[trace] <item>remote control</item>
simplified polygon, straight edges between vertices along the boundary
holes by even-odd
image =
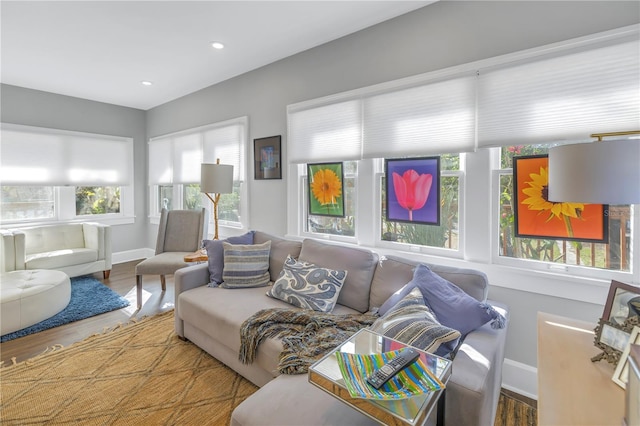
[[[394,358],[372,373],[366,380],[373,388],[378,389],[399,372],[410,365],[419,358],[420,354],[417,350],[408,347],[402,349]]]

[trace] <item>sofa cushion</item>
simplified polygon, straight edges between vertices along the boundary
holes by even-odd
[[[259,231],[256,231],[254,237],[254,243],[257,244],[263,243],[267,241],[271,241],[270,264],[269,268],[271,281],[276,281],[280,274],[283,268],[283,265],[289,255],[295,259],[299,257],[302,245],[303,244],[299,241],[288,240]]]
[[[61,225],[41,226],[21,229],[25,234],[25,248],[27,254],[40,253],[66,249],[85,248],[85,242],[83,228],[82,224],[59,224]]]
[[[347,277],[338,298],[338,303],[364,313],[369,309],[369,295],[372,279],[378,260],[378,254],[361,249],[330,244],[310,239],[304,239],[302,245],[299,260],[311,263],[321,267],[347,271]]]
[[[240,245],[234,245],[227,242],[223,242],[224,252],[224,266],[222,275],[223,279],[221,286],[225,288],[236,288],[259,287],[268,285],[270,281],[269,268],[270,241],[262,244]]]
[[[455,349],[461,336],[460,332],[440,324],[433,312],[425,305],[420,289],[414,288],[399,302],[384,315],[375,321],[371,326],[371,330],[409,345],[440,356],[447,356]]]
[[[489,322],[496,328],[503,328],[505,320],[490,304],[481,302],[470,296],[457,286],[435,273],[424,264],[420,264],[416,268],[412,282],[419,288],[427,305],[431,308],[441,323],[457,330],[464,336],[471,331]]]
[[[37,253],[25,256],[27,269],[52,269],[81,264],[95,262],[98,260],[98,251],[93,249],[81,248],[72,248],[74,249],[54,250],[49,252]]]
[[[210,275],[210,283],[217,284],[222,283],[222,276],[224,264],[224,253],[223,242],[225,241],[231,244],[254,244],[254,231],[250,231],[242,235],[230,237],[224,240],[204,240],[203,243],[207,252]]]
[[[328,313],[332,311],[338,298],[340,292],[348,272],[341,270],[334,270],[326,268],[322,268],[307,262],[298,262],[290,256],[288,256],[280,276],[266,294],[271,297],[277,298],[297,307]]]

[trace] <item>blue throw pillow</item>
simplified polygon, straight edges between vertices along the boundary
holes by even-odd
[[[419,264],[414,271],[414,276],[410,284],[414,283],[420,290],[426,303],[431,309],[442,324],[457,330],[464,336],[470,332],[490,321],[493,328],[504,328],[506,319],[490,305],[477,300],[452,283],[432,271],[425,264]]]
[[[231,244],[253,244],[254,231],[250,231],[245,234],[238,236],[233,236],[223,240],[204,240],[203,242],[207,252],[208,258],[208,263],[210,275],[210,284],[216,286],[223,282],[222,277],[224,266],[224,253],[223,242],[227,242]]]

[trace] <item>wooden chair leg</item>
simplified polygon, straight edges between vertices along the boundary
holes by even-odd
[[[106,270],[104,271],[103,272],[103,279],[109,279],[111,270]]]
[[[162,291],[166,291],[166,280],[165,275],[160,275],[161,285]]]
[[[136,282],[137,302],[137,309],[141,309],[142,305],[142,275],[136,275]]]

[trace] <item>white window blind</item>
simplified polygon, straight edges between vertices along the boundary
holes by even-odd
[[[215,163],[219,159],[221,164],[233,164],[234,180],[241,180],[244,175],[244,154],[245,126],[240,122],[231,122],[209,130],[204,132],[203,158],[203,162],[208,163]]]
[[[3,185],[36,185],[59,186],[69,185],[82,186],[124,186],[132,184],[133,174],[133,142],[131,138],[65,131],[53,129],[2,124],[2,141],[0,145],[0,179]]]
[[[363,145],[363,158],[382,158],[396,156],[466,152],[475,150],[475,127],[476,77],[474,73],[469,76],[447,80],[364,98]]]
[[[480,72],[478,87],[478,145],[482,147],[517,144],[527,144],[565,140],[583,140],[593,133],[639,129],[640,125],[640,45],[637,34],[631,40],[627,39],[611,42],[607,45],[581,46],[580,51],[576,49],[528,59],[525,63],[503,65],[499,68]]]
[[[299,109],[294,106],[288,109],[288,137],[289,141],[288,154],[290,163],[299,163],[325,161],[339,161],[356,160],[361,158],[362,124],[361,101],[357,100],[350,100],[308,109]]]
[[[247,121],[246,117],[221,122],[151,139],[149,143],[149,184],[155,185],[200,183],[200,164],[204,162],[215,163],[219,157],[221,164],[230,164],[234,166],[234,180],[244,180],[244,149],[245,145]]]

